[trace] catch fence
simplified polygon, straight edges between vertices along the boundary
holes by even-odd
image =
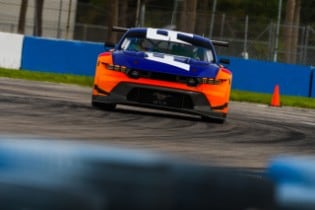
[[[188,21],[186,25],[194,24],[194,31],[193,32],[213,39],[230,41],[230,48],[218,48],[217,50],[220,55],[245,58],[305,65],[315,66],[315,30],[313,26],[307,26],[301,25],[297,26],[279,25],[280,29],[279,35],[276,34],[277,25],[275,20],[265,19],[247,16],[243,17],[235,17],[224,14],[214,14],[201,12],[197,12],[194,23]],[[186,31],[180,12],[155,10],[155,8],[147,8],[144,17],[144,27],[169,27],[181,30]],[[71,37],[76,40],[92,41],[97,42],[103,42],[107,40],[108,29],[104,20],[104,25],[95,24],[77,23],[73,26],[73,33]],[[66,28],[60,27],[54,23],[46,22],[43,26],[43,36],[59,38],[66,38]],[[12,22],[12,17],[7,19],[0,19],[0,31],[17,33],[17,16]],[[297,31],[291,39],[295,45],[291,48],[287,47],[287,39],[291,37],[284,36],[288,28]],[[25,26],[25,34],[31,35],[33,30],[33,25],[29,24]],[[275,45],[278,38],[278,46]]]

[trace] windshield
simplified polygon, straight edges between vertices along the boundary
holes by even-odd
[[[211,50],[204,47],[188,44],[183,43],[166,41],[162,40],[157,40],[144,38],[132,37],[126,37],[122,43],[121,48],[123,50],[133,51],[154,52],[174,55],[179,56],[187,57],[202,61],[209,62],[214,62],[214,58],[213,54]]]

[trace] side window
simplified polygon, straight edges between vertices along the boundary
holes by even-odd
[[[128,47],[129,47],[131,42],[130,38],[125,38],[122,43],[121,45],[121,49],[124,50],[128,49]]]
[[[214,62],[214,58],[213,54],[211,50],[207,49],[206,51],[205,49],[205,61],[210,62]]]
[[[139,42],[137,38],[129,38],[130,42],[127,48],[126,49],[130,51],[138,51],[139,49]]]
[[[189,45],[179,44],[174,44],[172,47],[171,52],[172,54],[180,56],[191,57],[193,58],[194,56],[193,47]]]
[[[205,52],[206,50],[204,48],[200,47],[195,47],[193,51],[193,58],[197,60],[204,61],[205,61]]]
[[[140,40],[138,38],[128,37],[124,39],[121,45],[121,49],[124,50],[135,51],[139,51],[140,49],[140,44],[139,46]]]
[[[128,38],[125,38],[121,45],[121,49],[123,50],[134,51],[149,51],[152,47],[152,45],[149,40],[141,38],[130,37],[126,37]]]
[[[141,46],[144,51],[151,51],[153,48],[152,41],[148,40],[149,39],[145,39],[141,42]]]

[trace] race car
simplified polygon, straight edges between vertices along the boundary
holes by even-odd
[[[223,123],[227,117],[232,78],[232,72],[222,65],[230,62],[226,59],[218,60],[214,45],[228,46],[227,42],[210,40],[204,37],[194,34],[160,28],[127,28],[115,48],[98,55],[92,93],[92,106],[110,110],[115,109],[117,104],[132,105],[192,114],[200,116],[205,120]]]

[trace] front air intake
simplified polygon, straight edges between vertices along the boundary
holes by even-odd
[[[182,93],[173,92],[169,91],[164,91],[152,89],[135,87],[137,88],[135,88],[131,89],[127,96],[127,100],[144,104],[160,106],[178,108],[189,109],[193,109],[193,104],[192,100],[190,96]]]

